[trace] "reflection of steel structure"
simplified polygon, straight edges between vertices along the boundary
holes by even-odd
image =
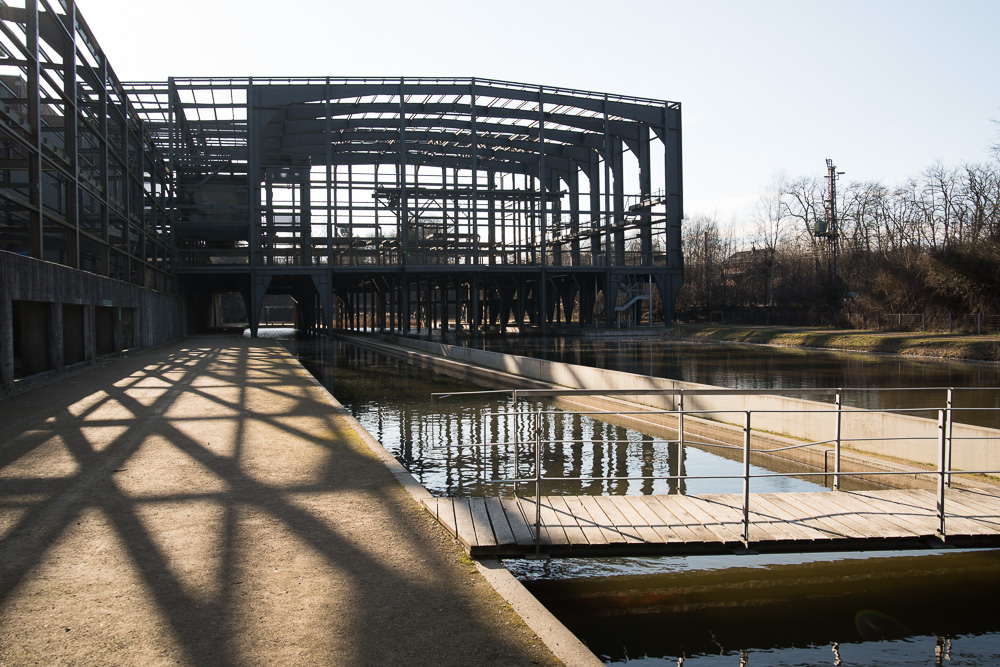
[[[299,305],[300,324],[313,328],[374,326],[404,331],[431,326],[547,325],[569,322],[590,323],[650,311],[652,287],[659,289],[667,320],[682,278],[680,223],[682,217],[680,107],[674,103],[488,80],[410,78],[210,79],[128,84],[129,95],[174,173],[177,259],[174,267],[185,283],[203,289],[243,291],[254,328],[265,292],[292,293]]]

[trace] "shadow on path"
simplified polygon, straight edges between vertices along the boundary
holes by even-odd
[[[208,337],[191,339],[101,367],[0,403],[5,435],[0,446],[0,664],[52,662],[218,665],[233,664],[551,664],[551,655],[461,558],[461,552],[393,479],[290,356],[274,343],[237,338]]]

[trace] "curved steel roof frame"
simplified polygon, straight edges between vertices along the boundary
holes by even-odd
[[[326,271],[343,276],[374,267],[417,274],[536,270],[543,285],[553,275],[599,271],[605,276],[598,290],[607,293],[634,280],[655,281],[671,300],[682,280],[680,233],[682,202],[680,105],[675,102],[486,79],[329,77],[321,78],[174,78],[163,84],[130,84],[134,103],[169,160],[175,181],[180,272],[219,271],[241,266],[268,271]]]

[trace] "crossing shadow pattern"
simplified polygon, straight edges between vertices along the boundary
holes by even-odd
[[[239,664],[539,664],[548,654],[526,629],[520,635],[500,630],[517,619],[455,556],[457,548],[409,498],[300,366],[273,342],[205,336],[111,363],[0,403],[4,436],[0,440],[0,663],[52,662],[216,665]]]

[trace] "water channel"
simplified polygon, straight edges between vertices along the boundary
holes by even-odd
[[[494,351],[736,389],[779,389],[789,396],[820,400],[814,395],[796,393],[796,389],[845,388],[844,404],[869,409],[893,410],[944,408],[946,387],[964,388],[956,392],[956,420],[1000,429],[1000,391],[976,391],[983,387],[1000,388],[1000,364],[906,359],[900,356],[849,353],[811,349],[781,348],[733,343],[698,343],[644,338],[615,340],[576,338],[485,337],[475,341],[467,339],[448,341]]]
[[[1000,664],[1000,617],[992,596],[1000,587],[1000,552],[943,550],[936,552],[896,552],[593,559],[513,560],[506,564],[536,596],[609,665],[989,665]],[[283,342],[326,387],[435,495],[475,495],[511,492],[511,486],[493,482],[523,473],[517,447],[469,447],[468,443],[519,441],[523,437],[505,416],[514,409],[506,396],[456,401],[433,401],[430,392],[462,392],[481,388],[343,342],[289,338]],[[736,388],[787,388],[791,396],[799,387],[1000,386],[1000,369],[993,365],[924,363],[850,355],[764,349],[750,346],[699,346],[643,340],[623,341],[510,339],[481,347]],[[570,438],[605,442],[545,453],[544,466],[566,475],[731,474],[739,463],[690,446],[679,454],[661,442],[627,429],[583,417],[552,422]],[[553,483],[544,493],[731,493],[739,490],[736,480],[691,480],[682,482],[644,481]],[[940,391],[878,394],[895,407],[940,406]],[[819,489],[811,479],[769,478],[777,486],[757,491]],[[969,391],[966,404],[999,407]]]

